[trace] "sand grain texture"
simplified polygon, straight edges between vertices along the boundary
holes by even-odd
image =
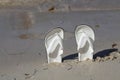
[[[6,9],[0,11],[0,63],[0,80],[119,80],[120,78],[120,55],[119,50],[120,52],[120,39],[119,35],[120,31],[120,22],[119,24],[120,18],[120,11],[88,11],[68,12],[50,13],[52,12],[45,13],[41,13],[32,9],[26,13],[27,11],[25,8],[25,15],[23,11],[16,9],[12,9],[6,10]],[[90,60],[82,62],[78,62],[77,51],[75,39],[74,34],[74,30],[77,25],[81,25],[82,24],[90,25],[93,28],[95,32],[96,40],[94,44],[94,59],[95,60],[91,61]],[[47,64],[46,49],[45,51],[44,39],[46,34],[50,30],[59,26],[65,29],[65,38],[63,41],[64,50],[64,54],[62,55],[63,59],[63,63],[59,64],[55,63],[51,64]],[[28,12],[32,12],[34,17],[33,19],[29,16]],[[19,16],[16,14],[20,14]],[[34,20],[33,22],[32,24],[32,20]],[[26,24],[23,23],[25,22]],[[20,26],[23,25],[25,26]]]

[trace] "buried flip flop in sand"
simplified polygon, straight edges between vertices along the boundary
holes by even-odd
[[[79,61],[84,61],[88,59],[91,59],[92,61],[93,57],[93,51],[94,53],[93,46],[93,42],[95,41],[95,37],[94,32],[89,26],[85,25],[79,25],[81,26],[77,26],[75,30],[75,36],[77,45],[78,57]]]
[[[56,62],[61,63],[62,61],[62,57],[61,56],[63,53],[63,45],[64,31],[62,28],[56,28],[54,29],[47,34],[45,38],[45,45],[47,53],[48,63],[51,63]]]

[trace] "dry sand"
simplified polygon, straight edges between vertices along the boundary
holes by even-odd
[[[120,11],[92,11],[74,12],[70,12],[48,13],[40,13],[37,11],[33,10],[26,10],[22,11],[17,9],[14,9],[10,10],[1,10],[0,13],[0,80],[119,80],[120,78],[120,52],[119,54],[120,48],[120,39],[119,35],[120,31],[120,15]],[[81,24],[84,24],[89,25],[94,29],[96,37],[96,40],[94,44],[94,60],[92,61],[77,62],[76,44],[74,36],[74,30],[76,26]],[[46,34],[49,30],[58,26],[62,27],[65,31],[64,48],[63,63],[59,64],[56,63],[52,64],[47,64],[46,52],[44,44],[44,38]],[[30,23],[30,25],[26,24]]]

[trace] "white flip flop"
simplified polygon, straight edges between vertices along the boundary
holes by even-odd
[[[63,53],[63,45],[64,31],[62,28],[56,28],[51,31],[49,32],[48,33],[45,38],[45,45],[47,53],[48,63],[53,63],[54,62],[61,63],[62,61],[62,57],[61,56]]]
[[[92,61],[93,57],[93,51],[94,53],[93,47],[93,43],[95,40],[95,35],[93,30],[91,30],[93,29],[86,25],[79,25],[81,26],[77,26],[75,30],[75,36],[77,45],[78,57],[79,62],[80,61],[84,61],[88,59],[91,59]]]

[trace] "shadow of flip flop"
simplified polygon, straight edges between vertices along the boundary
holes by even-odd
[[[118,51],[118,49],[106,49],[101,51],[100,51],[93,55],[93,59],[96,59],[98,57],[102,57],[100,58],[107,56],[108,56],[113,52]]]

